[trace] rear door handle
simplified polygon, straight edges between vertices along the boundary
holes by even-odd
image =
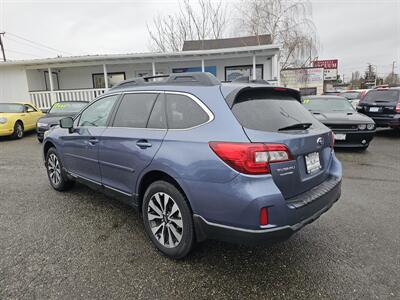
[[[96,138],[90,138],[89,140],[89,144],[94,145],[98,143],[100,141]]]
[[[136,144],[139,148],[144,149],[148,148],[152,146],[153,145],[146,140],[138,140],[136,143]]]

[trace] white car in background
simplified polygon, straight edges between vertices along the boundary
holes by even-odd
[[[356,90],[348,90],[338,93],[338,97],[339,96],[345,97],[348,101],[349,100],[352,105],[354,109],[356,109],[359,102],[365,95],[369,90],[370,89],[358,89]]]

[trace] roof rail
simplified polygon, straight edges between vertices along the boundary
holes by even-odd
[[[207,72],[189,72],[185,73],[172,73],[168,75],[162,75],[148,76],[129,79],[125,80],[114,86],[110,90],[128,87],[149,85],[153,86],[160,85],[190,85],[207,86],[211,86],[220,85],[220,81],[212,74]]]

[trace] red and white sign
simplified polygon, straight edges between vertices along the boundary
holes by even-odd
[[[313,61],[313,67],[322,68],[324,68],[324,80],[336,80],[338,72],[337,73],[338,61],[337,59],[333,59],[331,60],[319,60]]]
[[[315,67],[327,69],[337,69],[338,65],[338,61],[337,59],[334,59],[330,60],[321,60],[313,61],[313,67]]]

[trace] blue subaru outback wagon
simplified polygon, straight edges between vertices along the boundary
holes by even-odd
[[[59,191],[65,190],[78,181],[124,201],[141,211],[146,233],[158,249],[167,256],[178,259],[187,255],[195,243],[209,238],[248,244],[254,244],[286,239],[295,232],[327,211],[340,196],[342,171],[340,163],[335,156],[333,148],[334,139],[331,131],[316,119],[301,105],[299,91],[250,82],[222,83],[209,73],[173,74],[158,78],[151,77],[126,80],[89,104],[75,118],[66,118],[46,134],[43,150],[48,177],[53,188]]]

